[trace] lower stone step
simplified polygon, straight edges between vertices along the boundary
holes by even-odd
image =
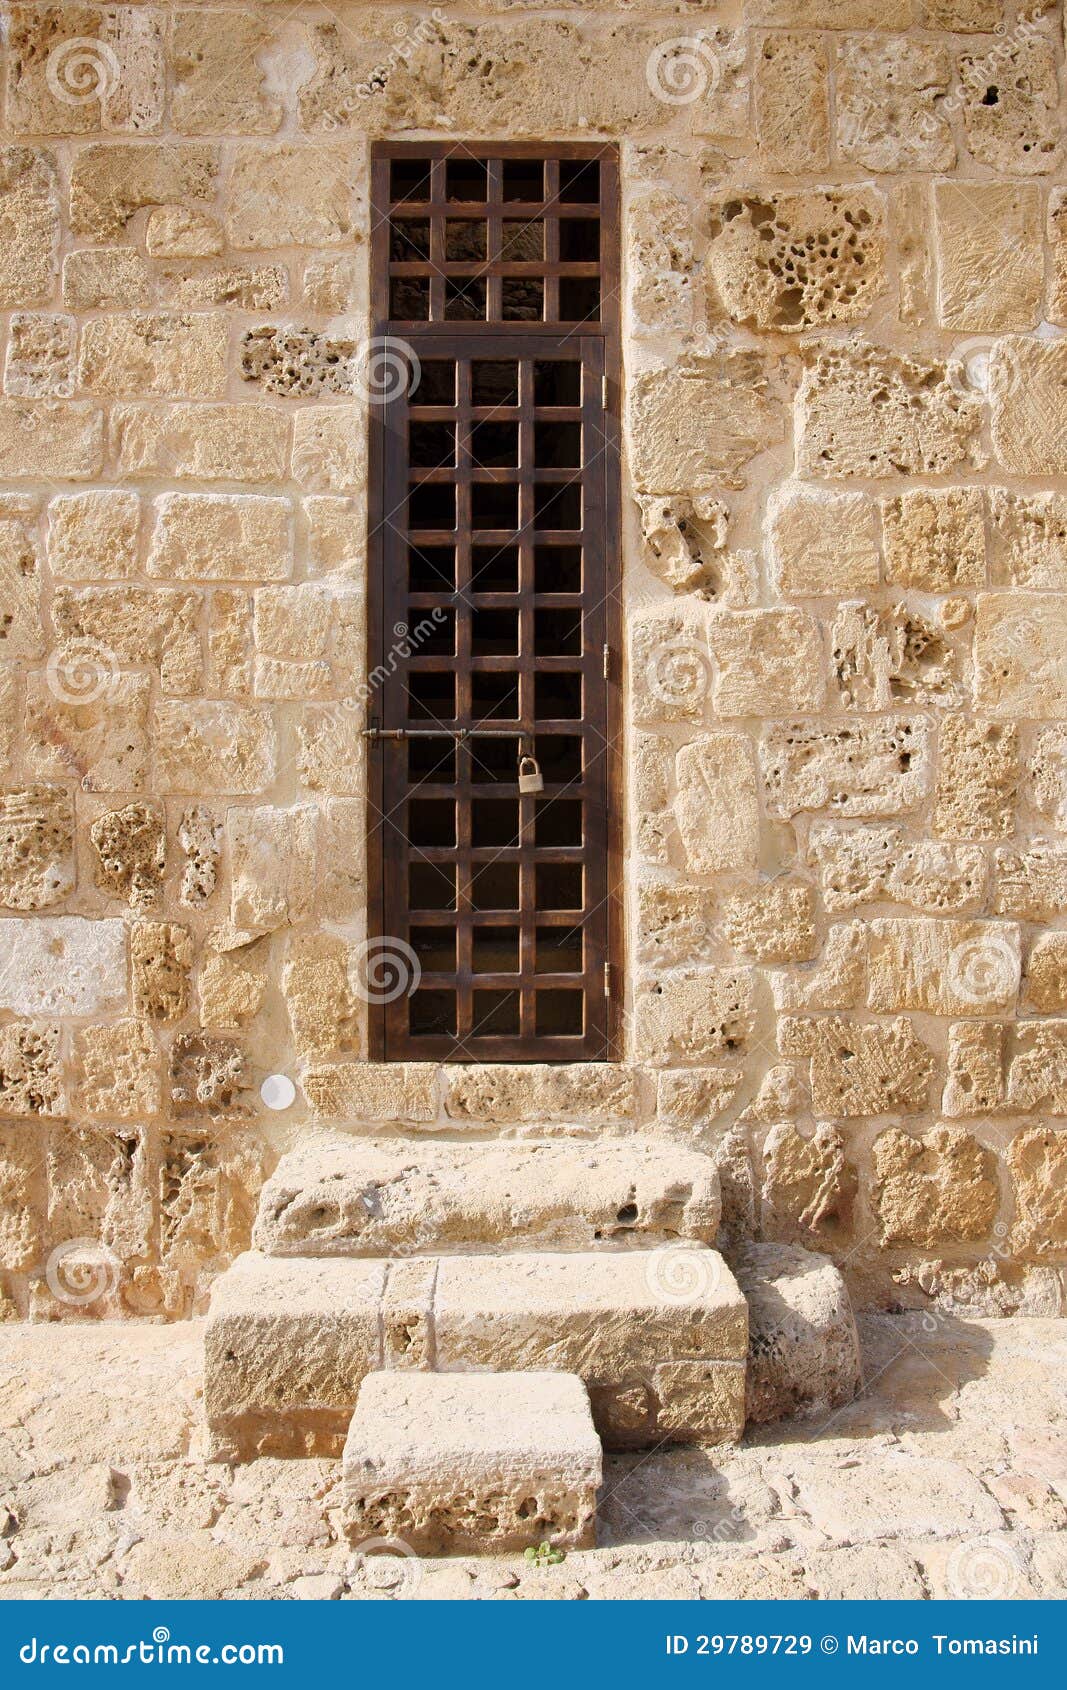
[[[343,1454],[343,1517],[348,1535],[356,1546],[384,1538],[421,1554],[486,1553],[518,1550],[545,1542],[574,1549],[594,1547],[596,1499],[602,1476],[602,1454],[583,1381],[571,1373],[541,1372],[439,1374],[406,1370],[368,1373],[361,1384]]]
[[[583,1250],[601,1243],[619,1246],[686,1238],[713,1242],[720,1222],[718,1174],[709,1156],[655,1140],[630,1140],[591,1146],[572,1141],[476,1144],[448,1142],[370,1141],[351,1138],[300,1148],[284,1156],[262,1190],[253,1243],[264,1254],[284,1256],[387,1256],[395,1253],[488,1252],[525,1247]]]
[[[539,1253],[411,1259],[405,1261],[280,1259],[248,1252],[215,1283],[205,1338],[205,1404],[214,1452],[219,1458],[340,1453],[360,1382],[375,1370],[413,1369],[450,1373],[551,1370],[578,1374],[589,1389],[595,1425],[608,1448],[641,1448],[659,1440],[711,1444],[736,1441],[743,1432],[748,1305],[720,1254],[696,1243],[649,1251]]]

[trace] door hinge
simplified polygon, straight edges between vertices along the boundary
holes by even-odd
[[[610,680],[611,676],[611,648],[608,644],[604,644],[602,650],[603,679]]]
[[[602,395],[601,399],[602,409],[606,411],[609,407],[609,377],[605,373],[602,377]]]
[[[603,983],[604,995],[610,998],[612,994],[612,966],[609,961],[605,961],[603,968]]]

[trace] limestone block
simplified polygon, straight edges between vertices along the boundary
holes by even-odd
[[[293,476],[308,491],[347,493],[364,490],[366,476],[366,436],[364,407],[360,405],[338,405],[331,407],[310,407],[297,412],[294,421],[292,468]]]
[[[286,479],[290,423],[277,409],[259,405],[153,405],[130,402],[112,407],[112,443],[122,476],[269,483]]]
[[[673,746],[666,736],[639,732],[633,736],[631,743],[631,781],[634,803],[639,810],[660,810],[668,804],[672,788],[673,760]]]
[[[703,599],[735,602],[738,584],[732,578],[732,555],[725,552],[728,512],[721,501],[705,493],[694,498],[642,495],[638,496],[646,560],[649,568],[677,592],[692,591]]]
[[[1008,1067],[1006,1100],[1009,1111],[1013,1113],[1042,1110],[1055,1115],[1067,1114],[1067,1020],[1020,1021],[1014,1035],[1014,1051]]]
[[[726,1112],[735,1099],[740,1088],[742,1077],[738,1070],[725,1066],[660,1072],[657,1077],[657,1130],[683,1139],[703,1142],[712,1123]]]
[[[170,45],[172,72],[171,119],[180,134],[265,134],[278,130],[285,110],[280,100],[266,90],[264,73],[258,56],[274,41],[270,19],[238,13],[222,29],[213,13],[179,12],[173,20]]]
[[[166,864],[165,841],[165,820],[161,806],[136,802],[113,811],[103,811],[91,825],[89,835],[94,855],[94,884],[111,896],[125,900],[134,909],[150,908],[161,894]]]
[[[231,863],[231,894],[230,919],[233,926],[256,936],[302,920],[310,910],[316,875],[316,810],[309,806],[266,806],[253,809],[231,809],[227,815],[227,832]]]
[[[1050,491],[1033,493],[993,487],[989,495],[993,545],[992,578],[995,585],[1037,590],[1067,591],[1067,497]]]
[[[51,153],[23,147],[0,148],[0,307],[15,308],[47,303],[53,291],[60,227],[59,191],[55,159]]]
[[[351,1062],[337,1065],[319,1064],[305,1070],[301,1084],[313,1114],[322,1118],[354,1123],[395,1123],[430,1124],[437,1118],[437,1070],[432,1064]]]
[[[308,310],[326,315],[342,315],[352,312],[358,304],[363,280],[362,269],[355,255],[347,253],[331,254],[310,258],[305,263],[303,275],[303,301]],[[357,230],[354,237],[357,242],[362,239],[362,231]]]
[[[602,1476],[602,1457],[585,1387],[577,1377],[561,1372],[495,1373],[491,1375],[375,1372],[363,1379],[346,1441],[343,1460],[343,1516],[351,1542],[402,1538],[409,1549],[422,1554],[499,1552],[550,1543],[588,1549],[594,1545],[596,1497]]]
[[[785,407],[772,381],[772,367],[761,352],[750,350],[723,351],[638,375],[629,386],[628,426],[634,482],[637,492],[692,495],[726,486],[744,486],[743,469],[750,459],[784,438]]]
[[[1031,1259],[1062,1254],[1067,1242],[1067,1134],[1041,1128],[1019,1131],[1007,1148],[1007,1161],[1013,1180],[1015,1200],[1015,1220],[1011,1235],[1011,1248]]]
[[[885,226],[883,198],[870,189],[789,192],[731,197],[711,207],[711,241],[706,265],[727,313],[733,321],[756,330],[800,331],[861,319],[869,313],[884,286]]]
[[[873,507],[865,495],[857,493],[834,493],[786,481],[774,490],[768,503],[768,541],[778,591],[785,596],[836,596],[876,589],[880,580],[879,550],[874,530]]]
[[[1036,185],[940,182],[934,184],[936,247],[938,258],[939,320],[943,327],[972,332],[995,332],[1033,328],[1039,319],[1044,280],[1040,191]]]
[[[48,1192],[47,1220],[51,1237],[67,1240],[92,1238],[126,1264],[132,1258],[150,1256],[153,1225],[153,1202],[144,1134],[130,1126],[116,1131],[91,1126],[52,1135],[47,1156]]]
[[[943,1113],[953,1118],[968,1118],[996,1112],[1003,1107],[1006,1091],[1005,1054],[1005,1027],[994,1023],[962,1022],[950,1026],[948,1033],[947,1073],[942,1105]]]
[[[715,952],[711,895],[704,889],[642,880],[637,887],[637,916],[636,955],[638,960],[666,966],[687,961],[708,961]]]
[[[826,47],[819,37],[811,34],[776,32],[759,35],[755,42],[754,87],[755,128],[763,166],[796,174],[826,170],[830,163],[829,78]]]
[[[637,615],[630,624],[630,677],[635,719],[639,721],[700,721],[704,716],[710,676],[705,620],[701,615],[682,612],[664,614],[657,611]]]
[[[738,1279],[749,1306],[749,1349],[746,1394],[747,1420],[761,1423],[796,1416],[806,1420],[823,1419],[855,1398],[863,1386],[859,1340],[848,1292],[841,1275],[828,1258],[784,1243],[753,1243],[743,1246],[735,1258]]]
[[[436,1369],[446,1373],[538,1369],[549,1354],[556,1369],[577,1372],[590,1390],[596,1427],[608,1447],[637,1447],[655,1440],[656,1415],[672,1406],[660,1396],[672,1377],[658,1371],[666,1362],[718,1362],[722,1368],[720,1398],[729,1408],[717,1426],[708,1422],[709,1391],[688,1426],[677,1412],[669,1433],[672,1440],[713,1443],[736,1440],[739,1418],[732,1398],[743,1386],[743,1360],[747,1343],[747,1309],[732,1275],[718,1253],[698,1244],[682,1244],[655,1251],[523,1254],[440,1258],[434,1298]],[[646,1391],[644,1424],[620,1424],[618,1396],[638,1385]]]
[[[741,954],[765,962],[808,961],[816,954],[815,903],[813,889],[803,884],[776,881],[767,886],[741,890],[726,897],[723,902],[723,934],[729,944]]]
[[[61,1031],[58,1024],[11,1021],[0,1027],[0,1116],[10,1118],[63,1117],[66,1113],[63,1066],[60,1047]]]
[[[1034,940],[1026,967],[1026,1002],[1028,1008],[1044,1013],[1062,1014],[1067,1011],[1067,933],[1054,932],[1040,935]]]
[[[10,659],[40,657],[44,650],[44,632],[41,614],[41,580],[35,538],[23,520],[13,516],[0,516],[0,601],[3,607],[0,635],[5,656]]]
[[[56,314],[20,312],[11,315],[4,371],[4,391],[9,395],[27,397],[68,397],[74,392],[74,353],[76,326],[72,318]]]
[[[530,1122],[584,1124],[590,1129],[633,1120],[638,1112],[638,1088],[636,1072],[625,1064],[574,1063],[545,1065],[536,1064],[450,1065],[446,1070],[446,1112],[450,1119],[507,1126]]]
[[[658,1067],[675,1062],[699,1063],[725,1055],[738,1055],[745,1049],[755,1024],[754,982],[751,968],[688,968],[651,974],[635,983],[635,1056]]]
[[[878,172],[951,169],[956,161],[956,149],[950,126],[937,102],[948,90],[952,72],[949,54],[943,45],[903,37],[868,34],[843,40],[837,55],[837,142],[842,158]],[[886,27],[880,19],[875,28]]]
[[[850,1222],[856,1183],[856,1168],[846,1159],[844,1139],[830,1123],[818,1123],[812,1135],[804,1137],[791,1122],[780,1122],[771,1127],[762,1147],[761,1217],[764,1236],[791,1241],[807,1240],[845,1228]]]
[[[646,1246],[685,1237],[711,1243],[719,1223],[718,1182],[708,1158],[655,1140],[629,1139],[591,1147],[565,1142],[510,1144],[406,1144],[346,1139],[297,1149],[284,1157],[263,1189],[253,1241],[266,1256],[408,1255],[460,1249],[472,1254],[512,1247],[587,1251],[603,1240],[615,1246]]]
[[[18,1128],[0,1128],[0,1269],[17,1272],[30,1269],[38,1262],[43,1235],[40,1210],[39,1151],[22,1137]]]
[[[188,1007],[190,979],[193,961],[193,944],[189,928],[169,922],[140,921],[131,928],[130,939],[133,1007],[137,1014],[151,1021],[166,1022],[180,1019]]]
[[[229,183],[227,228],[230,245],[239,249],[273,248],[289,246],[331,247],[351,240],[354,228],[353,155],[349,148],[326,145],[320,139],[312,144],[237,145]]]
[[[76,1015],[85,1016],[123,1009],[127,998],[125,928],[121,920],[88,920],[78,916],[36,917],[22,919],[10,918],[0,921],[0,1007],[28,1016]]]
[[[172,1112],[178,1116],[220,1116],[248,1113],[242,1098],[250,1082],[245,1049],[235,1040],[191,1032],[177,1035],[170,1051],[169,1094]]]
[[[11,480],[34,479],[85,481],[101,475],[103,465],[104,433],[102,412],[92,403],[57,400],[0,398],[0,477]]]
[[[313,1059],[327,1057],[334,1051],[359,1051],[362,1022],[359,998],[353,990],[348,942],[330,933],[310,933],[293,937],[282,976],[282,988],[297,1051],[302,1057]]]
[[[223,249],[222,231],[214,217],[199,208],[180,206],[163,206],[152,209],[148,215],[145,234],[146,250],[151,258],[196,258],[217,256]]]
[[[911,327],[924,326],[930,318],[933,286],[929,237],[930,215],[928,182],[920,177],[896,183],[890,191],[892,226],[897,263],[898,318],[901,323]]]
[[[290,292],[288,271],[281,264],[227,264],[190,271],[187,266],[175,265],[160,275],[160,296],[163,302],[179,308],[203,306],[226,306],[239,311],[261,311],[276,310],[288,301]]]
[[[874,345],[824,348],[805,372],[798,398],[799,428],[797,467],[802,476],[880,478],[918,473],[939,474],[981,467],[985,458],[980,436],[983,400],[953,384],[944,362],[926,358],[914,358]]]
[[[916,808],[927,790],[929,778],[929,723],[921,717],[895,716],[830,726],[802,722],[773,725],[759,744],[759,759],[769,810],[784,819],[803,811],[825,809],[846,817],[896,815]]]
[[[72,649],[48,675],[30,674],[26,684],[26,764],[30,772],[43,778],[76,776],[86,791],[138,790],[144,783],[147,760],[146,722],[149,687],[147,678],[113,673],[114,655],[92,646]]]
[[[760,828],[755,759],[752,744],[746,735],[725,732],[706,735],[681,749],[677,757],[677,793],[674,811],[690,871],[706,875],[725,869],[755,869],[759,856]]]
[[[12,10],[9,45],[7,121],[14,130],[33,133],[76,134],[100,130],[140,133],[157,129],[162,118],[164,95],[164,21],[157,13],[125,8],[102,8],[74,3],[47,7],[17,6]]]
[[[258,948],[250,946],[235,954],[220,950],[209,953],[199,971],[197,985],[202,1025],[230,1029],[239,1029],[248,1025],[258,1013],[267,989],[267,975]]]
[[[51,500],[48,509],[48,560],[53,577],[73,581],[123,579],[137,573],[140,502],[136,493],[114,490],[95,490],[88,492],[59,496]]]
[[[932,913],[957,914],[979,906],[986,879],[984,854],[979,846],[953,847],[926,840],[908,841],[899,827],[876,826],[845,829],[820,821],[810,830],[808,858],[818,869],[821,896],[828,911],[847,910],[887,898]]]
[[[156,501],[156,517],[147,564],[147,573],[171,579],[258,581],[288,577],[292,567],[292,507],[287,499],[255,495],[169,493]]]
[[[773,971],[768,976],[775,1008],[792,1012],[819,1010],[841,1010],[856,1008],[863,999],[866,972],[867,934],[864,922],[833,924],[827,931],[825,942],[814,967],[809,969]]]
[[[823,30],[843,30],[848,29],[871,30],[905,27],[914,21],[912,0],[858,0],[745,0],[745,22]]]
[[[1016,923],[948,920],[921,917],[875,919],[870,925],[868,1005],[882,1014],[899,1010],[921,1010],[940,1015],[976,1015],[1004,1013],[1014,1008],[1020,977],[1020,933]]]
[[[886,578],[898,585],[928,592],[949,592],[985,584],[985,543],[981,491],[976,488],[917,489],[881,501]]]
[[[311,576],[339,576],[361,582],[365,574],[366,526],[361,500],[317,495],[308,497],[302,502],[307,526],[308,572]]]
[[[941,1243],[986,1237],[990,1233],[999,1203],[996,1156],[962,1129],[939,1126],[920,1139],[893,1127],[880,1134],[872,1147],[873,1173],[871,1204],[880,1226],[882,1246],[912,1243],[927,1247]]]
[[[163,1266],[180,1282],[195,1283],[205,1271],[219,1271],[248,1246],[257,1189],[263,1176],[260,1146],[231,1131],[219,1136],[208,1126],[191,1124],[185,1127],[169,1129],[160,1135],[158,1157],[159,1254]]]
[[[1053,842],[1037,840],[1027,849],[1019,851],[996,851],[994,870],[994,908],[997,913],[1032,921],[1046,921],[1060,915],[1067,904],[1067,850]]]
[[[62,268],[62,288],[64,305],[71,311],[143,307],[152,304],[154,291],[152,270],[136,247],[127,246],[110,249],[76,250],[65,255]]]
[[[1015,826],[1014,813],[1018,787],[1018,728],[1013,724],[975,720],[956,714],[943,716],[940,723],[940,759],[935,793],[934,830],[941,839],[1003,839],[1011,836]]]
[[[359,371],[357,359],[361,344],[353,339],[326,335],[314,330],[267,325],[246,330],[241,339],[240,373],[246,381],[255,382],[264,391],[288,398],[313,397],[323,394],[350,394],[357,390]]]
[[[963,120],[969,150],[978,161],[1000,171],[1020,175],[1044,174],[1055,169],[1062,157],[1057,74],[1053,45],[1032,28],[1018,30],[999,45],[995,64],[988,52],[960,55],[959,62]]]
[[[1062,425],[1064,394],[1067,384],[1067,343],[1061,340],[1043,341],[1017,336],[1006,336],[995,342],[990,358],[989,385],[993,450],[999,462],[1011,473],[1027,475],[1055,475],[1067,472],[1067,436]]]
[[[960,657],[940,627],[903,602],[882,610],[863,603],[846,602],[839,610],[830,629],[830,679],[845,709],[883,712],[900,705],[933,703],[941,706],[961,702]]]
[[[71,166],[70,207],[72,233],[101,244],[121,240],[130,220],[141,207],[209,201],[215,196],[218,165],[218,148],[202,143],[177,144],[170,141],[155,143],[97,143],[78,150]]]
[[[273,779],[276,760],[275,731],[266,712],[252,707],[221,702],[188,700],[179,704],[161,700],[153,717],[153,741],[156,752],[157,779],[162,791],[198,795],[209,792],[251,796],[262,792]]]
[[[979,594],[976,607],[975,648],[975,701],[977,708],[994,717],[1027,717],[1040,720],[1057,719],[1067,715],[1067,597],[1055,597],[1018,590]]]
[[[628,221],[626,270],[628,274],[631,321],[635,332],[684,333],[692,329],[697,298],[697,267],[692,210],[688,200],[661,187],[633,197]]]
[[[817,1115],[847,1117],[876,1116],[895,1112],[914,1113],[926,1109],[934,1065],[932,1053],[917,1036],[911,1023],[902,1016],[887,1024],[864,1024],[840,1017],[800,1018],[779,1020],[779,1049],[783,1055],[809,1055],[812,1105]]]
[[[112,397],[138,397],[149,393],[160,397],[221,398],[226,391],[228,320],[223,313],[113,313],[94,318],[82,328],[79,380],[84,391]]]
[[[205,1336],[205,1408],[216,1453],[247,1458],[264,1453],[318,1454],[339,1448],[349,1422],[362,1377],[382,1365],[379,1311],[389,1264],[374,1260],[274,1261],[251,1253],[240,1257],[214,1285]],[[292,1412],[291,1431],[284,1420]]]
[[[301,782],[310,789],[338,795],[363,796],[365,789],[365,766],[366,744],[361,735],[362,708],[356,700],[347,699],[334,707],[308,705],[297,725],[298,746],[297,769]]]
[[[719,614],[711,618],[707,638],[716,667],[712,695],[713,708],[721,716],[766,715],[817,712],[822,706],[825,688],[823,648],[817,621],[805,612],[797,610],[753,610]]]
[[[10,778],[16,729],[19,718],[18,705],[17,671],[15,664],[0,664],[0,766]]]
[[[51,607],[57,642],[61,642],[63,671],[76,668],[79,654],[85,653],[112,667],[157,665],[164,693],[185,694],[199,689],[203,683],[199,625],[200,598],[197,593],[124,586],[77,587],[66,585],[56,587]]]
[[[222,825],[204,805],[193,805],[182,812],[176,839],[186,859],[179,887],[179,900],[185,907],[199,907],[210,899],[215,889],[223,834]]]
[[[75,882],[73,800],[65,787],[43,785],[0,791],[0,902],[5,908],[27,912],[47,908],[63,900],[73,889]]]
[[[1063,327],[1067,322],[1067,192],[1062,188],[1052,188],[1049,193],[1047,227],[1047,240],[1051,270],[1048,315],[1050,321]]]
[[[74,1100],[77,1108],[90,1115],[117,1120],[137,1120],[158,1113],[161,1105],[160,1055],[149,1027],[144,1021],[129,1019],[110,1024],[84,1027],[74,1033],[74,1055],[77,1078]]]

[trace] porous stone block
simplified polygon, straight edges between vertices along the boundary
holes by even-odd
[[[831,1235],[849,1225],[857,1182],[855,1166],[847,1160],[843,1136],[829,1123],[819,1123],[812,1134],[806,1137],[790,1122],[772,1124],[762,1147],[761,1213],[763,1236],[793,1242]]]
[[[711,209],[711,242],[706,263],[727,314],[737,323],[756,329],[795,332],[861,319],[869,313],[884,285],[885,228],[883,200],[872,189],[733,195]]]
[[[1061,592],[1067,590],[1067,496],[1052,491],[1020,492],[1005,488],[992,488],[988,494],[993,545],[991,577],[994,585]]]
[[[902,1017],[885,1024],[862,1023],[836,1016],[823,1018],[781,1018],[778,1033],[779,1049],[782,1055],[810,1057],[809,1079],[813,1109],[817,1115],[850,1118],[894,1113],[917,1113],[926,1108],[935,1065],[932,1052],[917,1035],[911,1023]]]
[[[335,1454],[344,1439],[362,1378],[381,1366],[380,1308],[389,1264],[377,1260],[283,1261],[249,1253],[241,1256],[214,1285],[205,1336],[205,1409],[214,1450],[222,1458],[248,1459],[260,1454]]]
[[[594,1131],[603,1126],[630,1121],[637,1115],[639,1104],[638,1076],[628,1064],[600,1063],[570,1063],[546,1065],[534,1064],[449,1065],[446,1071],[445,1113],[452,1119],[503,1126],[531,1123],[562,1123],[585,1126]]]
[[[815,619],[801,610],[765,610],[720,613],[711,618],[707,639],[716,668],[712,689],[712,705],[720,717],[816,713],[821,707],[825,691],[824,655],[819,627]]]
[[[1015,1196],[1015,1218],[1011,1236],[1011,1247],[1030,1259],[1061,1255],[1067,1247],[1067,1133],[1037,1127],[1019,1132],[1008,1146],[1007,1161],[1013,1180]]]
[[[770,813],[786,819],[802,811],[824,809],[846,817],[896,815],[916,808],[926,792],[929,776],[929,723],[922,717],[897,716],[831,725],[811,722],[782,723],[771,727],[759,745],[759,760]]]
[[[679,1236],[713,1242],[719,1219],[718,1180],[707,1158],[665,1143],[629,1139],[588,1147],[575,1143],[473,1144],[420,1144],[350,1140],[294,1150],[284,1157],[262,1190],[254,1244],[266,1255],[385,1255],[455,1249],[473,1252],[521,1246],[549,1249],[590,1249],[598,1242],[643,1247]]]
[[[43,785],[0,792],[0,903],[7,908],[26,912],[47,908],[63,900],[73,889],[75,883],[73,802],[65,787]]]
[[[180,1019],[188,1005],[193,959],[193,942],[188,928],[171,922],[140,921],[131,928],[130,940],[133,1010],[151,1021],[166,1022]],[[203,990],[201,986],[201,1003],[203,1008]]]
[[[138,1120],[158,1113],[161,1103],[160,1055],[149,1026],[141,1021],[131,1019],[81,1028],[75,1032],[74,1051],[78,1078],[75,1094],[76,1105],[90,1115],[118,1120]]]
[[[765,962],[810,961],[817,949],[814,892],[806,885],[780,881],[765,887],[750,888],[732,894],[724,900],[722,931],[729,944],[741,954]]]
[[[979,593],[976,610],[974,691],[976,707],[991,716],[1043,720],[1062,718],[1067,712],[1067,597],[1016,591]]]
[[[934,593],[951,592],[985,584],[985,541],[981,490],[974,488],[916,489],[881,502],[886,578],[898,585]]]
[[[54,154],[25,147],[0,148],[0,306],[18,308],[47,302],[52,293],[60,231],[59,185]]]
[[[746,1418],[759,1424],[795,1415],[805,1419],[823,1418],[853,1400],[863,1386],[859,1341],[849,1295],[841,1274],[828,1258],[782,1242],[748,1243],[735,1253],[735,1271],[749,1308],[749,1342],[746,1397]]]
[[[93,872],[94,884],[110,896],[124,900],[134,909],[149,909],[161,895],[166,862],[165,817],[161,806],[144,803],[134,803],[117,810],[104,810],[89,827],[89,839],[94,857]]]
[[[662,971],[639,980],[635,985],[634,1028],[635,1054],[638,1060],[659,1066],[675,1062],[698,1063],[726,1055],[740,1055],[747,1046],[755,1024],[755,980],[751,968],[688,968]]]
[[[939,837],[947,839],[985,840],[1009,838],[1015,829],[1015,809],[1018,786],[1018,730],[1015,724],[982,721],[958,715],[945,715],[940,722],[940,757],[936,788],[933,826]]]
[[[928,1247],[961,1239],[977,1239],[989,1235],[1000,1202],[995,1155],[960,1128],[940,1126],[920,1139],[893,1127],[876,1137],[872,1149],[873,1177],[870,1196],[872,1209],[880,1224],[882,1246],[907,1243]]]
[[[888,478],[909,474],[944,474],[982,467],[985,457],[981,440],[982,398],[961,389],[943,362],[906,355],[880,347],[856,344],[819,351],[803,378],[798,398],[799,428],[797,463],[801,475],[818,478]]]
[[[76,916],[0,919],[0,1007],[28,1016],[68,1015],[85,1016],[123,1009],[127,997],[125,924],[118,920],[89,920]]]
[[[137,572],[140,502],[137,494],[115,490],[95,490],[90,492],[59,496],[50,502],[48,510],[48,561],[53,574],[61,579],[80,581],[128,578]]]
[[[0,1026],[0,1116],[21,1118],[62,1117],[66,1113],[63,1066],[60,1043],[60,1026],[56,1023],[13,1021]]]
[[[830,131],[829,118],[829,76],[826,45],[817,35],[807,33],[774,31],[756,37],[754,71],[754,115],[761,160],[766,167],[796,174],[823,170],[829,166]]]
[[[348,1535],[355,1546],[369,1539],[401,1539],[409,1548],[423,1554],[502,1552],[547,1543],[588,1549],[594,1545],[596,1494],[602,1478],[601,1444],[593,1425],[587,1391],[579,1378],[564,1372],[453,1374],[382,1372],[371,1373],[362,1382],[343,1453],[343,1514]]]
[[[1055,169],[1062,157],[1059,85],[1054,48],[1033,27],[1017,29],[998,45],[995,59],[986,51],[959,56],[962,112],[968,147],[976,159],[998,171],[1019,175],[1045,174]]]
[[[948,90],[952,69],[948,50],[938,43],[870,32],[843,40],[837,54],[837,144],[842,157],[871,171],[946,170],[956,162],[956,149],[950,126],[937,102]],[[875,31],[886,27],[887,19],[874,22]],[[911,22],[909,15],[899,21]]]

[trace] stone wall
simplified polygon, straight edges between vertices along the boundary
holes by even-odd
[[[653,1131],[715,1153],[724,1179],[727,1249],[746,1235],[795,1239],[835,1256],[866,1300],[1058,1310],[1067,1237],[1067,257],[1061,6],[1023,13],[996,0],[746,0],[746,4],[440,4],[432,9],[261,3],[6,6],[0,216],[3,396],[0,400],[0,1303],[9,1315],[187,1314],[249,1234],[258,1184],[281,1150],[311,1131],[520,1137]],[[621,140],[625,202],[628,935],[625,1061],[574,1068],[383,1066],[366,1062],[363,746],[369,142],[372,135]],[[298,1085],[293,1107],[271,1115],[259,1086],[280,1073]]]

